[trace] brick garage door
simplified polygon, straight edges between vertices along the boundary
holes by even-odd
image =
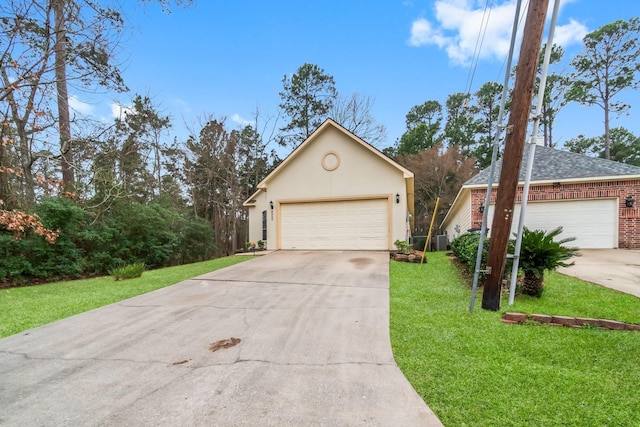
[[[618,199],[609,198],[607,199],[592,199],[568,201],[536,202],[529,202],[527,206],[525,224],[529,229],[538,229],[551,230],[559,226],[563,226],[563,232],[559,238],[576,237],[575,241],[567,244],[581,248],[618,248]],[[520,212],[520,204],[517,203],[511,232],[516,233]],[[494,205],[491,205],[489,216],[489,224],[492,224]]]
[[[334,201],[282,204],[280,225],[281,229],[281,249],[326,250],[389,250],[389,224],[388,199],[366,199],[368,200]]]

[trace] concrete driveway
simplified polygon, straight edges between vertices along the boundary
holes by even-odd
[[[244,263],[0,340],[0,424],[16,426],[85,426],[89,425],[184,426],[438,426],[442,425],[401,374],[393,359],[389,336],[388,254],[384,252],[277,252]],[[212,352],[211,345],[217,343],[220,349]]]
[[[575,277],[626,293],[640,297],[640,250],[614,249],[581,249],[580,256],[571,259],[576,262],[574,266],[557,269],[560,273]]]

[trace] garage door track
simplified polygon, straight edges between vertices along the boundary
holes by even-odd
[[[101,425],[176,426],[199,425],[234,426],[437,426],[442,425],[408,383],[394,362],[389,339],[388,253],[384,252],[278,252],[0,340],[0,425]]]

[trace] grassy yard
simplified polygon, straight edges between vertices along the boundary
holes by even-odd
[[[193,264],[148,271],[139,278],[116,282],[111,276],[18,288],[0,290],[0,337],[4,337],[83,312],[177,283],[184,280],[238,263],[253,258],[248,256],[238,257],[231,256]]]
[[[396,361],[413,386],[446,426],[639,426],[640,333],[636,332],[559,328],[537,325],[506,325],[500,322],[500,313],[481,310],[481,290],[472,315],[468,311],[471,292],[456,268],[444,253],[432,253],[426,265],[391,262],[391,337]],[[106,277],[29,287],[0,290],[0,338],[37,326],[179,282],[188,278],[244,261],[251,257],[228,257],[205,262],[145,272],[141,278],[118,282]],[[510,311],[604,318],[640,323],[640,299],[586,283],[560,274],[548,274],[546,281],[546,291],[541,299],[518,296],[513,307],[508,307],[503,298],[503,310]]]
[[[391,262],[391,336],[396,361],[413,386],[446,426],[638,426],[640,421],[640,332],[558,328],[539,325],[506,325],[500,322],[501,313],[481,310],[481,289],[472,315],[468,312],[471,293],[458,271],[444,253],[429,254],[427,265]],[[502,306],[505,311],[603,318],[640,323],[640,299],[555,273],[546,275],[545,284],[546,291],[541,299],[518,296],[513,307],[509,307],[504,296]]]

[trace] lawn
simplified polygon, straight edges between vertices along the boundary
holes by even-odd
[[[25,287],[0,290],[0,338],[106,305],[177,283],[184,280],[254,258],[249,256],[231,256],[198,263],[147,271],[139,278],[122,281],[116,281],[110,276]]]
[[[500,322],[501,312],[482,311],[480,290],[473,315],[469,313],[471,290],[444,252],[429,254],[427,265],[391,262],[391,337],[396,361],[413,386],[446,426],[637,426],[640,419],[640,332],[558,328],[540,325],[507,325]],[[511,308],[503,296],[503,311],[511,311],[613,319],[640,324],[640,299],[555,273],[546,274],[544,295],[540,299],[518,296]]]
[[[458,270],[443,252],[429,254],[427,265],[391,262],[391,338],[396,361],[413,386],[446,426],[638,426],[640,411],[638,386],[640,380],[640,332],[558,328],[539,325],[506,325],[500,322],[501,313],[481,310],[481,290],[472,315],[468,312],[471,292]],[[205,262],[144,272],[141,278],[117,282],[110,277],[0,290],[0,338],[37,326],[176,283],[189,278],[246,260],[252,257],[227,257]],[[545,293],[541,299],[518,296],[513,307],[508,307],[503,297],[503,310],[509,311],[603,318],[640,323],[640,299],[552,272],[547,276]]]

